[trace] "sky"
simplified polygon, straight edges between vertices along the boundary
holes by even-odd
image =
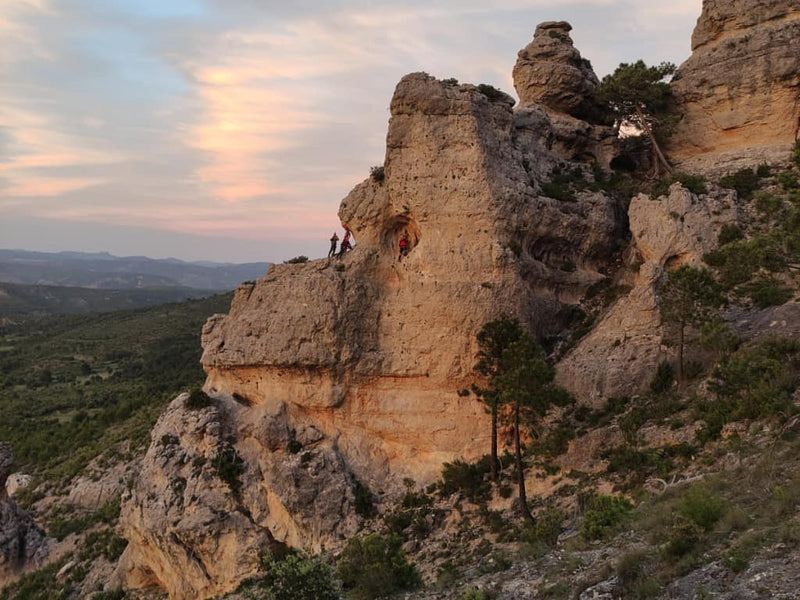
[[[683,62],[690,54],[690,36],[701,10],[701,0],[416,0],[0,0],[0,247],[44,251],[107,251],[113,254],[227,262],[280,261],[302,254],[314,258],[326,255],[331,232],[341,229],[337,214],[340,201],[384,159],[390,100],[398,80],[416,70],[469,83],[489,83],[516,97],[511,76],[517,52],[531,41],[537,23],[556,20],[571,22],[573,43],[601,78],[622,62]]]

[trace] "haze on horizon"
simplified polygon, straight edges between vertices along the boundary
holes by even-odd
[[[517,51],[529,43],[538,22],[569,20],[575,45],[601,78],[622,62],[683,62],[690,54],[690,36],[701,10],[701,0],[499,0],[491,9],[474,0],[390,1],[299,0],[293,3],[244,0],[0,0],[0,35],[4,41],[0,58],[0,247],[44,251],[107,251],[113,254],[227,262],[280,261],[296,255],[325,256],[331,231],[340,228],[337,213],[340,200],[383,159],[390,100],[397,81],[408,72],[425,71],[440,78],[493,85],[515,96],[511,75]]]

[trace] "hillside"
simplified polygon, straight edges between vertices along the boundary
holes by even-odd
[[[160,304],[215,295],[216,291],[191,288],[97,289],[80,287],[29,285],[0,282],[0,320],[6,319],[17,320],[22,317],[37,315],[68,314],[115,311],[128,308],[154,306]]]
[[[49,253],[18,250],[0,250],[0,281],[4,282],[31,285],[77,287],[103,289],[178,288],[225,291],[233,289],[243,281],[254,279],[263,275],[270,266],[266,262],[238,264],[203,262],[188,262],[175,259],[152,259],[145,257],[118,257],[105,253],[89,253],[71,252]]]
[[[120,440],[127,440],[136,446],[147,442],[147,433],[168,399],[178,392],[201,384],[205,375],[199,365],[199,330],[209,314],[227,309],[232,295],[224,294],[203,299],[121,311],[69,316],[53,316],[0,327],[0,439],[11,442],[19,468],[42,477],[52,484],[55,477],[66,477],[65,484],[90,461]]]

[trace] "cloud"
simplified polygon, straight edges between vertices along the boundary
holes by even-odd
[[[602,76],[624,60],[679,61],[688,56],[689,36],[702,0],[679,0],[669,3],[653,0],[502,0],[490,6],[479,0],[407,0],[388,3],[365,0],[182,0],[102,1],[0,0],[0,37],[5,41],[0,56],[0,208],[33,218],[47,217],[71,224],[134,225],[154,231],[255,240],[281,240],[296,251],[300,240],[310,240],[306,255],[338,225],[337,210],[341,198],[383,160],[389,101],[397,81],[406,73],[420,70],[473,83],[489,83],[513,93],[511,74],[517,51],[531,40],[536,23],[546,20],[570,20],[576,46]]]

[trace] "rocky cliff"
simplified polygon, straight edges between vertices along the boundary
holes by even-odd
[[[518,315],[539,335],[556,333],[568,324],[569,306],[604,276],[601,272],[623,234],[622,215],[614,201],[602,193],[586,191],[570,202],[546,197],[539,187],[551,170],[567,161],[591,179],[590,159],[607,167],[614,153],[613,131],[532,104],[515,113],[512,98],[496,90],[444,81],[419,73],[402,78],[392,99],[383,177],[369,177],[341,202],[339,217],[353,232],[357,245],[343,259],[274,266],[266,277],[238,288],[228,314],[211,317],[203,331],[203,364],[208,374],[206,390],[215,401],[202,426],[176,402],[156,428],[144,473],[121,517],[129,544],[120,574],[126,585],[160,584],[175,598],[190,592],[206,597],[233,585],[216,570],[236,572],[240,577],[255,568],[253,548],[273,540],[316,549],[336,544],[355,531],[354,495],[361,485],[376,497],[395,492],[405,476],[426,484],[439,476],[443,461],[482,456],[488,444],[488,418],[475,398],[458,395],[473,379],[477,332],[485,322],[506,312]],[[219,491],[191,492],[203,472],[191,470],[196,457],[215,457],[223,437],[245,461],[241,494],[236,498]],[[223,512],[226,518],[224,546],[197,535],[198,525]],[[400,259],[397,240],[408,231],[412,250]],[[316,490],[325,488],[332,495],[316,507]],[[257,531],[246,544],[236,531]],[[181,492],[157,495],[155,489],[175,489]],[[324,482],[308,473],[325,472]],[[215,441],[209,441],[208,427],[214,428]]]
[[[8,583],[25,570],[29,570],[41,564],[48,552],[46,537],[36,525],[30,515],[19,507],[15,501],[6,494],[6,481],[13,469],[14,459],[10,446],[5,443],[0,443],[0,586]]]
[[[684,263],[699,264],[703,253],[713,248],[723,225],[739,222],[739,203],[734,194],[715,187],[698,197],[677,183],[662,197],[634,196],[628,210],[595,185],[623,151],[613,129],[594,122],[591,92],[598,80],[570,40],[568,23],[540,24],[531,43],[521,51],[513,73],[521,104],[498,90],[415,73],[401,79],[392,98],[384,167],[356,186],[341,203],[338,216],[354,233],[356,248],[341,258],[275,266],[265,277],[239,286],[227,315],[214,315],[204,326],[202,340],[208,402],[178,397],[158,422],[139,480],[122,510],[121,523],[129,545],[117,570],[123,586],[161,585],[173,597],[206,597],[226,591],[257,569],[257,553],[276,542],[313,549],[335,548],[359,529],[356,498],[378,501],[395,496],[404,477],[426,484],[440,475],[442,462],[483,455],[488,447],[488,419],[476,399],[458,393],[473,382],[477,333],[485,322],[505,312],[516,315],[540,337],[568,332],[578,308],[599,288],[621,290],[620,298],[602,311],[593,330],[576,344],[558,365],[559,381],[587,404],[643,389],[663,355],[655,285],[665,270]],[[747,146],[749,116],[737,130],[718,127],[708,139],[718,141],[737,131],[730,145],[701,141],[702,120],[722,113],[719,84],[714,96],[693,97],[688,82],[716,69],[733,30],[726,5],[706,1],[694,53],[675,86],[686,115],[673,153],[685,157]],[[787,76],[771,88],[784,103],[767,121],[797,123],[784,93],[794,79]],[[738,25],[758,33],[764,24],[794,28],[793,10]],[[743,83],[729,90],[729,105],[745,108],[754,96]],[[555,184],[566,174],[584,184],[567,195]],[[406,232],[412,242],[408,256],[399,257],[398,240]],[[733,45],[729,60],[744,60]]]
[[[788,149],[798,137],[800,122],[800,72],[797,65],[800,52],[800,5],[794,0],[704,0],[703,8],[692,37],[692,55],[678,70],[672,85],[682,118],[668,146],[669,156],[686,170],[713,171],[717,163],[750,166],[762,163],[775,163],[785,158]]]

